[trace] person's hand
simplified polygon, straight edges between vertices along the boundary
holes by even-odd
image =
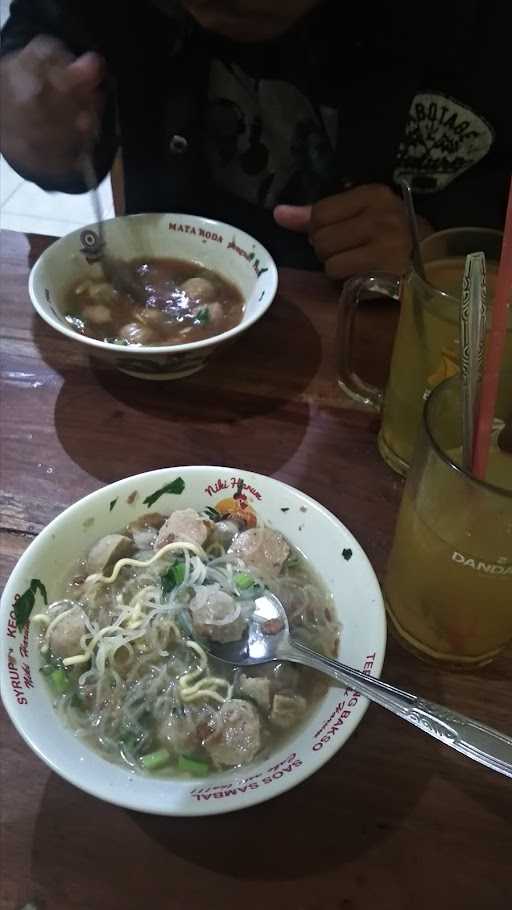
[[[104,77],[104,63],[97,54],[89,53],[75,58],[58,39],[42,35],[35,38],[23,49],[8,55],[0,61],[2,124],[2,152],[13,165],[30,176],[59,180],[75,173],[80,154],[93,143],[103,102],[100,85]]]
[[[312,206],[296,206],[278,205],[274,211],[275,220],[281,226],[290,230],[309,234],[310,241],[328,276],[335,279],[345,279],[357,273],[374,270],[401,274],[409,262],[412,246],[405,208],[400,198],[386,185],[372,184],[358,187],[324,199]],[[418,219],[420,239],[434,231],[424,219]]]

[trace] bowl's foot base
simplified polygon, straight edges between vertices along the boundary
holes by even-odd
[[[157,381],[166,381],[182,379],[192,375],[198,372],[204,368],[205,364],[201,364],[201,365],[185,369],[179,372],[159,373],[147,373],[125,369],[118,367],[121,372],[138,379]]]

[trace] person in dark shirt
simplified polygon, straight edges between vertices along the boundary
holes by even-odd
[[[512,153],[509,107],[502,85],[508,18],[499,0],[463,0],[449,4],[435,0],[413,16],[411,4],[398,1],[370,6],[351,0],[148,0],[134,4],[93,0],[14,0],[3,34],[0,65],[3,116],[2,151],[12,167],[47,190],[85,192],[78,163],[83,152],[92,151],[99,180],[108,173],[118,149],[122,150],[127,211],[177,211],[203,214],[239,225],[265,243],[281,264],[314,268],[321,264],[337,280],[367,269],[402,270],[410,253],[409,233],[397,186],[402,176],[412,183],[422,233],[459,225],[502,227]]]

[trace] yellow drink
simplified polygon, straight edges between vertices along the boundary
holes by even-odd
[[[405,492],[385,584],[385,592],[389,616],[400,637],[418,654],[444,661],[453,665],[483,664],[491,660],[512,638],[512,505],[510,519],[510,547],[505,553],[499,524],[485,523],[476,510],[468,523],[469,512],[460,508],[457,495],[451,498],[447,488],[443,520],[429,521],[428,513],[419,511],[409,492]],[[512,457],[508,456],[512,472]]]
[[[465,259],[461,257],[433,260],[426,264],[427,285],[413,274],[402,284],[401,315],[395,342],[389,380],[384,401],[382,425],[379,437],[379,448],[384,458],[394,468],[404,473],[411,461],[424,402],[434,387],[447,378],[456,374],[459,369],[459,314],[457,302],[460,298]],[[501,398],[512,384],[512,317],[511,313],[500,392]],[[487,262],[488,300],[492,306],[497,276],[497,263]]]
[[[475,480],[460,469],[460,383],[456,378],[440,385],[429,399],[414,458],[405,489],[384,584],[386,604],[392,626],[405,646],[420,656],[441,661],[455,668],[487,663],[512,640],[512,455],[500,450],[494,436],[485,483]],[[509,390],[509,403],[501,417],[512,411],[512,390]]]

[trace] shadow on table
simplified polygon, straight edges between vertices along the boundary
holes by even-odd
[[[179,464],[228,464],[273,474],[289,460],[300,445],[309,423],[309,405],[298,399],[317,371],[321,358],[321,341],[313,326],[299,308],[282,299],[275,311],[259,323],[223,356],[195,376],[173,382],[144,381],[107,369],[98,362],[90,366],[75,346],[63,340],[35,318],[33,325],[34,339],[43,358],[50,367],[63,375],[64,381],[55,405],[55,427],[62,446],[74,461],[92,475],[105,482],[134,473]]]
[[[88,906],[123,907],[139,910],[152,906],[190,907],[194,910],[213,910],[234,905],[238,897],[252,910],[269,900],[268,884],[282,882],[282,906],[292,906],[291,895],[311,896],[306,879],[323,880],[336,897],[344,878],[343,866],[358,860],[364,869],[365,857],[412,820],[429,825],[429,815],[416,808],[427,795],[434,775],[482,806],[489,814],[509,820],[510,801],[506,796],[507,781],[497,776],[495,790],[490,790],[485,769],[469,765],[470,773],[461,773],[450,760],[455,754],[379,708],[370,707],[368,716],[339,753],[312,778],[279,798],[241,812],[209,818],[186,819],[154,816],[122,810],[89,796],[52,774],[43,795],[33,835],[32,880],[42,897],[52,898],[50,905],[58,910],[82,910],[84,898]],[[392,645],[388,677],[397,684],[443,703],[440,681],[427,666],[402,660]],[[450,825],[450,806],[438,805],[435,825]]]
[[[305,879],[335,873],[332,887],[339,888],[343,879],[342,866],[372,850],[404,823],[427,787],[432,772],[427,763],[404,774],[405,758],[376,750],[377,735],[384,735],[390,722],[374,709],[350,741],[317,775],[283,796],[247,810],[218,817],[189,819],[159,817],[124,811],[88,796],[52,774],[43,795],[33,839],[32,877],[41,895],[55,897],[56,886],[63,903],[51,901],[56,910],[82,908],[84,897],[88,906],[125,907],[136,910],[154,906],[190,907],[199,910],[234,906],[235,897],[250,897],[245,904],[252,910],[268,899],[268,884],[280,882],[296,890]],[[358,764],[363,759],[365,773],[359,773]]]

